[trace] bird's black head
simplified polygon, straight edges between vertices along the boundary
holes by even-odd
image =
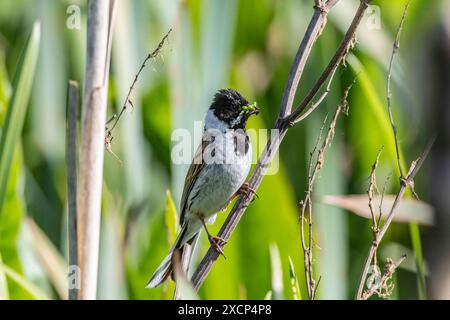
[[[255,106],[250,104],[240,93],[235,90],[231,89],[221,89],[215,94],[213,102],[209,110],[213,110],[215,116],[220,120],[228,124],[230,128],[235,129],[245,129],[246,123],[249,117],[253,114],[257,114],[260,110]]]

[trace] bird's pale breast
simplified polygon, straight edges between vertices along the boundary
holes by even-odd
[[[249,146],[247,152],[236,152],[236,146],[231,131],[216,138],[214,142],[214,161],[207,162],[192,189],[189,196],[187,206],[187,219],[191,219],[199,215],[208,218],[222,209],[239,189],[245,181],[250,168],[252,156],[251,146]]]

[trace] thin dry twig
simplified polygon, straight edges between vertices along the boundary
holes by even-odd
[[[313,112],[315,111],[317,107],[321,105],[321,104],[328,95],[331,90],[331,86],[334,79],[335,74],[338,68],[336,67],[331,75],[326,89],[322,94],[318,101],[312,104],[312,105],[307,111],[302,114],[296,119],[293,121],[292,125],[302,121],[306,118]]]
[[[320,129],[318,137],[313,150],[310,154],[310,158],[308,168],[308,184],[305,199],[300,201],[300,215],[299,219],[300,223],[301,239],[301,243],[303,252],[305,277],[307,285],[308,297],[313,300],[315,289],[315,281],[313,276],[312,259],[312,251],[311,247],[312,239],[312,205],[309,200],[311,196],[312,190],[312,186],[311,182],[313,169],[313,159],[320,142],[322,139],[322,135],[328,118],[328,114],[327,114]],[[309,215],[308,219],[309,223],[309,233],[310,237],[307,244],[305,234],[305,214],[307,205],[309,208]]]
[[[168,39],[172,29],[169,30],[163,37],[160,41],[157,47],[151,52],[147,56],[144,60],[135,76],[133,81],[126,96],[120,112],[113,115],[106,123],[105,146],[108,151],[115,155],[112,151],[112,142],[113,138],[112,132],[116,127],[122,116],[128,107],[129,106],[134,109],[134,105],[131,99],[131,95],[138,80],[140,75],[145,67],[148,61],[156,58],[161,55],[161,51],[165,43]],[[111,125],[111,127],[108,126]]]
[[[385,181],[381,194],[381,199],[379,205],[379,214],[377,222],[377,226],[379,226],[382,218],[383,213],[382,212],[382,208],[384,200],[384,199],[386,192],[387,186],[390,180],[390,176],[389,174]]]
[[[326,23],[327,10],[323,10],[321,6],[316,3],[314,13],[310,21],[302,41],[299,47],[292,66],[290,70],[283,94],[279,114],[279,118],[282,119],[291,113],[297,87],[314,44],[317,39],[320,35]]]
[[[398,27],[396,38],[394,42],[390,60],[389,63],[386,92],[387,102],[387,107],[390,121],[394,137],[395,146],[397,163],[400,175],[400,183],[403,183],[404,177],[403,170],[401,162],[397,132],[397,129],[392,112],[391,100],[392,100],[391,82],[393,65],[395,57],[400,47],[400,43],[401,35],[411,1],[409,0],[405,6],[400,23]],[[419,198],[415,191],[414,187],[414,183],[412,180],[409,185],[413,194],[416,199],[420,199]]]
[[[379,245],[381,241],[388,229],[395,215],[395,212],[400,202],[404,195],[409,184],[413,181],[415,176],[422,165],[428,154],[434,142],[434,138],[430,140],[430,141],[425,149],[419,158],[415,161],[413,161],[406,177],[401,185],[400,189],[388,214],[386,221],[376,234],[376,236],[372,243],[364,265],[363,271],[360,278],[359,285],[356,297],[358,300],[363,298],[364,283],[365,283],[372,261],[375,261],[375,256]]]
[[[433,145],[436,138],[437,137],[433,136],[428,143],[421,155],[417,159],[412,162],[407,175],[403,181],[401,188],[402,193],[400,191],[396,198],[393,206],[397,207],[399,202],[403,196],[406,189],[409,186],[413,183],[415,175],[417,174],[419,170],[422,166],[430,151]],[[379,242],[386,232],[390,223],[391,223],[394,216],[393,212],[396,208],[390,210],[388,217],[385,222],[385,223],[380,231],[379,238]]]
[[[404,10],[402,16],[397,32],[396,38],[393,44],[393,48],[389,64],[387,80],[387,89],[386,87],[387,95],[387,107],[390,121],[394,137],[396,152],[397,163],[400,175],[400,179],[404,179],[403,169],[401,163],[397,133],[397,129],[395,123],[392,112],[391,103],[392,94],[391,89],[391,81],[393,64],[395,56],[400,46],[400,41],[401,35],[403,28],[404,23],[406,19],[407,12],[410,4],[410,0],[409,0],[406,5]]]
[[[248,182],[250,188],[256,191],[262,180],[282,141],[290,126],[308,105],[328,78],[342,61],[345,55],[346,51],[355,35],[358,26],[371,0],[360,0],[360,4],[353,18],[352,22],[335,54],[309,94],[300,105],[305,107],[295,110],[297,116],[291,117],[295,112],[291,112],[297,87],[313,45],[325,26],[327,13],[339,0],[330,0],[322,7],[315,6],[314,13],[299,48],[290,71],[284,91],[279,114],[274,129],[279,131],[279,135],[270,138],[265,147],[256,165]],[[227,241],[236,227],[253,197],[253,193],[248,193],[240,196],[220,230],[218,236]],[[196,290],[201,286],[219,255],[214,247],[211,246],[192,277],[192,282]]]
[[[293,124],[301,115],[306,108],[311,102],[330,76],[342,62],[350,50],[355,44],[356,30],[359,25],[366,10],[372,0],[360,0],[360,4],[350,26],[347,31],[339,47],[323,72],[313,87],[295,110],[287,117],[283,121],[285,125]]]
[[[334,137],[334,135],[338,118],[342,113],[347,114],[348,110],[348,106],[347,99],[351,88],[355,82],[354,80],[345,91],[341,102],[337,107],[327,131],[326,135],[318,152],[313,165],[313,158],[322,135],[323,130],[326,124],[327,116],[322,125],[316,145],[310,155],[309,172],[307,183],[307,189],[305,197],[300,203],[300,214],[301,228],[300,226],[302,248],[304,255],[304,267],[309,299],[313,300],[317,290],[317,286],[314,279],[313,270],[313,205],[312,196],[314,184],[319,172],[324,164],[326,151]],[[308,208],[308,233],[309,237],[307,244],[305,238],[304,219],[305,221],[306,208]]]
[[[364,286],[372,261],[376,261],[376,255],[377,249],[383,237],[387,231],[395,215],[395,212],[408,187],[413,189],[415,176],[425,160],[434,142],[435,136],[431,139],[418,159],[412,162],[406,176],[404,178],[399,152],[396,128],[391,111],[391,96],[390,81],[394,57],[399,47],[399,41],[410,2],[409,0],[405,7],[400,24],[397,31],[397,34],[392,53],[388,72],[387,97],[387,104],[395,140],[397,161],[400,174],[400,189],[397,194],[393,204],[388,214],[386,221],[376,234],[368,253],[360,279],[358,289],[356,295],[356,299],[364,299]],[[393,270],[394,273],[395,268]]]
[[[405,179],[405,183],[402,183],[399,191],[397,194],[390,210],[387,218],[380,230],[379,225],[376,226],[376,230],[373,232],[374,238],[365,262],[363,271],[360,278],[358,290],[356,296],[357,300],[364,299],[364,284],[367,278],[369,271],[371,265],[377,266],[376,255],[378,247],[380,243],[388,229],[395,215],[395,211],[400,203],[405,193],[409,183],[414,180],[414,178],[427,156],[433,144],[434,140],[433,138],[428,144],[425,150],[417,160],[412,162],[410,169]]]

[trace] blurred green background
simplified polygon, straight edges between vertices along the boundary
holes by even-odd
[[[313,0],[166,0],[119,0],[112,51],[108,115],[120,108],[135,74],[148,52],[152,51],[171,26],[174,30],[161,55],[145,69],[132,96],[135,108],[123,117],[115,134],[113,149],[123,164],[110,154],[105,153],[98,299],[170,299],[174,284],[155,289],[145,289],[145,284],[170,247],[165,219],[167,189],[172,193],[177,209],[187,166],[171,163],[171,132],[178,127],[193,130],[193,120],[202,120],[215,91],[224,87],[233,87],[262,108],[261,116],[251,120],[249,127],[270,129],[275,122],[284,86],[293,58],[313,11]],[[284,289],[271,297],[292,299],[288,257],[292,259],[304,299],[306,295],[298,218],[298,202],[304,197],[308,161],[325,115],[335,110],[344,90],[356,73],[361,72],[349,98],[350,113],[339,120],[335,138],[326,156],[326,163],[315,186],[315,274],[322,277],[317,294],[319,299],[346,299],[353,298],[371,239],[370,220],[321,202],[323,195],[366,194],[371,166],[379,149],[384,145],[378,177],[381,186],[389,175],[388,192],[395,193],[398,188],[393,140],[385,105],[386,72],[393,41],[406,1],[377,1],[367,13],[359,29],[357,46],[348,54],[346,66],[339,68],[329,97],[310,118],[290,130],[281,147],[279,173],[265,177],[258,193],[260,198],[251,204],[225,250],[227,260],[220,257],[199,293],[201,299],[263,299],[272,289],[272,272],[282,272]],[[14,89],[12,81],[35,20],[41,22],[41,41],[35,77],[23,131],[14,155],[5,199],[0,215],[0,299],[62,298],[66,295],[67,247],[67,205],[65,159],[65,122],[66,88],[69,78],[83,84],[86,35],[86,1],[22,0],[2,0],[0,4],[0,126],[4,128],[8,102]],[[435,44],[448,40],[449,5],[446,1],[412,0],[393,74],[394,110],[404,162],[409,163],[420,154],[432,132],[428,121],[436,110],[430,107],[436,72],[446,74],[449,68],[431,68],[433,58],[443,49]],[[426,255],[433,242],[432,228],[413,225],[394,223],[379,249],[379,258],[397,258],[406,251],[408,259],[395,275],[393,299],[425,298],[430,288],[423,288],[423,275],[429,283],[427,260],[424,272],[417,272],[417,260],[421,268],[420,243]],[[329,15],[327,26],[313,50],[297,93],[297,101],[309,90],[335,51],[358,5],[357,0],[341,0]],[[416,189],[422,200],[430,201],[427,164],[417,178]],[[74,12],[68,9],[71,4],[80,8],[80,28],[70,29],[66,23]],[[278,248],[282,269],[271,268],[270,247],[274,243]],[[196,264],[208,247],[207,238],[202,237],[194,258]],[[211,230],[216,234],[227,214],[221,213]],[[252,141],[262,150],[264,141]]]

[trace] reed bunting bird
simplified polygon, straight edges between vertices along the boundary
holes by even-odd
[[[180,206],[180,223],[181,229],[174,244],[147,284],[147,288],[157,287],[170,276],[173,270],[172,257],[175,250],[179,250],[181,255],[183,268],[187,269],[192,251],[200,231],[204,228],[212,245],[222,254],[221,244],[226,243],[221,238],[212,236],[207,228],[206,223],[213,223],[218,212],[226,207],[236,195],[243,191],[248,192],[253,191],[244,183],[250,169],[252,158],[252,153],[250,141],[245,129],[250,116],[259,112],[255,104],[251,105],[241,94],[232,89],[221,89],[215,95],[213,101],[206,115],[201,143],[197,150],[186,176]]]

